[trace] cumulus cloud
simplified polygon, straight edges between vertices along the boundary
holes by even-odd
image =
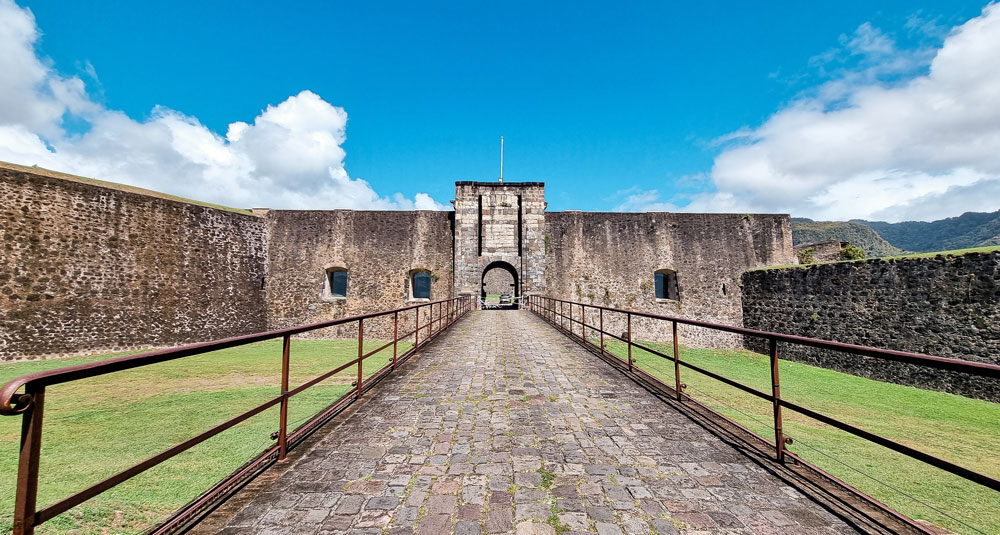
[[[843,49],[823,54],[817,62],[855,56],[862,58],[830,81],[770,116],[761,126],[724,136],[725,147],[716,158],[710,174],[716,192],[683,196],[665,201],[645,191],[645,204],[694,211],[751,211],[784,212],[820,219],[934,220],[968,211],[993,211],[1000,207],[1000,70],[996,66],[1000,45],[1000,4],[989,4],[980,15],[951,30],[939,47],[900,51],[890,36],[867,23],[842,39]]]
[[[0,0],[0,91],[0,160],[130,184],[186,197],[233,206],[264,206],[275,208],[446,209],[423,192],[410,199],[398,193],[383,198],[366,181],[349,176],[344,166],[347,114],[342,108],[333,106],[311,91],[303,91],[276,105],[270,105],[250,122],[233,122],[223,138],[192,117],[165,107],[154,108],[149,119],[142,122],[96,103],[89,97],[85,83],[78,77],[62,75],[34,50],[39,33],[32,14],[9,0]],[[87,126],[72,133],[64,127],[70,122]],[[96,71],[88,63],[87,73],[96,81]]]

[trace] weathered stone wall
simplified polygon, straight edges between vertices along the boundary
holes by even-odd
[[[546,214],[546,282],[549,296],[645,312],[696,319],[737,326],[743,323],[739,281],[740,274],[748,268],[795,263],[789,217],[785,215],[727,214],[550,212]],[[680,341],[689,345],[735,347],[743,343],[739,338],[703,328],[681,327]],[[633,338],[665,341],[671,339],[670,322],[637,319],[633,323]],[[659,300],[655,298],[654,272],[661,269],[676,270],[680,300]],[[616,314],[606,314],[605,329],[620,333],[625,331],[625,319]],[[587,322],[596,325],[595,317]]]
[[[513,295],[512,291],[514,282],[513,277],[505,269],[495,268],[486,273],[484,280],[485,293],[490,294],[500,294],[507,293]]]
[[[843,242],[839,241],[828,241],[796,245],[794,248],[797,255],[808,250],[809,254],[811,254],[812,262],[829,262],[842,260],[841,253],[842,249],[848,245],[848,242]]]
[[[417,211],[290,211],[280,210],[267,213],[270,248],[267,283],[268,325],[273,329],[404,307],[418,302],[409,299],[410,273],[414,270],[426,270],[432,274],[431,301],[453,297],[452,270],[453,213],[449,212]],[[333,267],[346,268],[348,272],[347,298],[330,298],[326,278],[326,270]],[[392,329],[391,317],[366,323],[366,338],[391,339]],[[355,338],[357,331],[356,323],[341,328],[320,330],[303,336],[318,338],[333,337]],[[400,334],[414,328],[414,312],[401,314]],[[426,325],[426,307],[422,324]]]
[[[510,183],[486,182],[457,182],[455,202],[455,261],[454,285],[458,293],[480,295],[483,273],[492,263],[501,262],[510,265],[518,275],[516,294],[529,293],[543,294],[545,290],[544,222],[545,216],[544,184],[539,182]]]
[[[179,345],[259,331],[265,327],[263,280],[267,252],[264,220],[254,216],[99,186],[0,166],[0,360],[10,360]]]
[[[926,258],[875,260],[814,265],[807,267],[750,271],[743,275],[743,316],[746,327],[855,344],[991,363],[1000,365],[1000,252]],[[948,391],[959,394],[1000,401],[1000,381],[972,378],[968,376],[876,359],[782,344],[779,349],[783,357],[879,380]]]

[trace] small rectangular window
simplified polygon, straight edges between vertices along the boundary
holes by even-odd
[[[425,272],[418,272],[413,275],[413,298],[422,299],[430,299],[431,281],[430,274]]]
[[[655,298],[660,299],[679,300],[679,291],[676,272],[669,270],[661,270],[654,273],[655,281]]]
[[[332,297],[346,297],[348,280],[348,271],[334,271],[330,273],[330,292]]]

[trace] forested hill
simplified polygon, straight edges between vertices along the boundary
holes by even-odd
[[[1000,244],[1000,210],[993,212],[968,212],[959,216],[931,222],[914,221],[897,223],[889,223],[878,221],[851,220],[851,222],[862,223],[876,230],[881,237],[896,247],[910,251],[926,252],[959,249]]]
[[[872,227],[860,222],[817,221],[801,218],[792,218],[792,225],[793,243],[796,245],[826,241],[836,240],[849,242],[862,249],[867,257],[880,257],[896,255],[903,252],[882,238]]]

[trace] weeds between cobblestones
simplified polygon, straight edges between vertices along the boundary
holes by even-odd
[[[579,533],[610,535],[672,534],[691,530],[714,533],[855,533],[850,527],[731,448],[529,314],[514,310],[473,313],[457,332],[448,333],[378,387],[353,412],[332,422],[276,479],[253,487],[254,496],[238,511],[224,509],[218,515],[231,515],[222,533],[392,535],[569,535]]]

